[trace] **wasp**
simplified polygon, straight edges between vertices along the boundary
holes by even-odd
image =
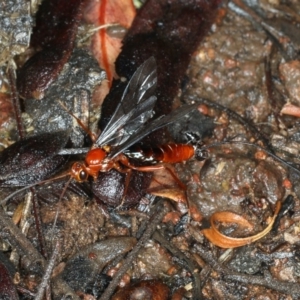
[[[104,129],[95,141],[93,145],[86,155],[85,160],[80,162],[75,162],[72,167],[70,174],[76,181],[81,182],[86,181],[90,177],[97,179],[99,172],[106,172],[113,169],[126,174],[125,188],[124,193],[126,193],[130,178],[131,171],[135,170],[143,172],[150,172],[166,168],[181,187],[185,187],[177,177],[166,165],[166,163],[172,164],[181,162],[191,159],[195,154],[196,146],[188,144],[177,144],[173,143],[150,148],[139,147],[132,151],[129,148],[154,131],[169,124],[182,117],[196,108],[197,104],[186,105],[168,115],[162,116],[150,122],[148,122],[153,115],[153,110],[157,99],[155,95],[157,80],[156,64],[155,59],[152,57],[147,60],[137,69],[128,83],[125,89],[121,99],[112,117]],[[136,165],[130,161],[131,157],[147,165]]]

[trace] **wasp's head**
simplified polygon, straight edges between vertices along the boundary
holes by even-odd
[[[86,181],[88,179],[88,175],[89,175],[86,168],[85,164],[82,162],[75,162],[72,166],[71,171],[71,175],[76,181],[81,182]]]

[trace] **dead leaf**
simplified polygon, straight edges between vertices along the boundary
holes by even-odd
[[[281,202],[277,201],[275,212],[268,226],[262,231],[255,235],[243,238],[234,238],[226,236],[220,233],[215,224],[215,222],[234,223],[252,230],[253,226],[247,220],[241,216],[234,213],[228,212],[218,212],[212,215],[210,219],[211,224],[211,228],[202,230],[202,232],[207,239],[213,244],[222,248],[234,248],[246,245],[251,243],[265,236],[271,230],[275,220],[281,207]]]
[[[176,202],[187,203],[186,194],[185,190],[184,190],[180,187],[179,187],[177,183],[173,177],[167,169],[163,169],[161,170],[155,171],[150,185],[148,189],[147,188],[147,192],[156,196],[165,197],[172,200]],[[170,165],[168,165],[168,169],[175,174],[176,174],[176,172],[174,166]]]

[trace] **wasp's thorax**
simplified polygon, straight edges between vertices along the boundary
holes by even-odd
[[[76,181],[81,182],[86,181],[90,175],[95,179],[98,177],[99,172],[104,172],[108,171],[113,168],[114,164],[114,160],[107,159],[107,152],[105,147],[101,148],[96,148],[92,149],[88,152],[84,162],[78,162],[74,163],[71,169],[71,175]]]

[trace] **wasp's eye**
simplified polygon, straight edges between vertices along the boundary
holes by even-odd
[[[88,175],[86,171],[82,170],[81,170],[79,174],[79,178],[82,182],[83,181],[87,180]]]

